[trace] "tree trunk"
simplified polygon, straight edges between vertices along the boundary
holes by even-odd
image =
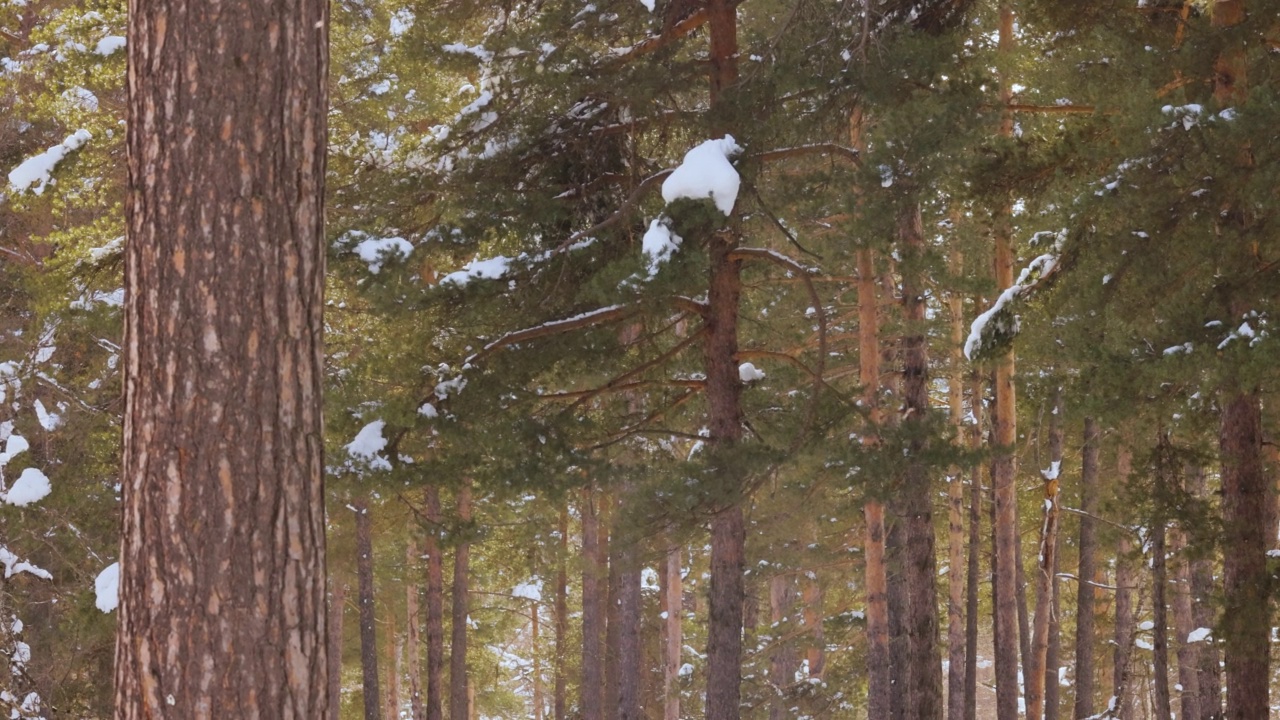
[[[420,668],[420,646],[421,642],[419,604],[419,586],[413,582],[405,582],[406,598],[407,631],[406,646],[410,700],[410,720],[423,720],[425,716],[422,699]],[[420,554],[417,537],[410,539],[406,549],[406,577],[412,577],[411,571],[417,568]]]
[[[903,316],[907,334],[903,337],[903,374],[904,428],[908,437],[909,459],[901,495],[904,501],[905,582],[908,599],[906,627],[909,645],[907,697],[910,717],[919,720],[941,719],[943,714],[942,683],[938,644],[937,577],[930,468],[924,458],[929,450],[929,415],[927,339],[925,333],[925,288],[922,279],[925,243],[919,205],[913,202],[899,216],[898,235],[903,260],[901,264]]]
[[[381,716],[375,616],[371,521],[367,502],[363,497],[353,501],[352,505],[355,509],[356,527],[357,563],[361,649],[364,720],[380,720]]]
[[[1052,413],[1050,417],[1049,440],[1050,468],[1042,470],[1043,492],[1043,509],[1036,577],[1036,605],[1032,638],[1031,660],[1025,672],[1027,717],[1038,720],[1044,716],[1045,691],[1049,680],[1047,676],[1050,621],[1053,594],[1056,583],[1054,576],[1059,518],[1059,480],[1063,457],[1062,394],[1060,388],[1055,390]]]
[[[1096,574],[1097,532],[1096,526],[1100,438],[1098,426],[1093,417],[1086,417],[1084,421],[1080,500],[1080,531],[1078,545],[1079,558],[1077,585],[1076,640],[1075,649],[1075,699],[1073,717],[1084,718],[1094,715],[1094,677],[1095,611],[1096,589],[1091,583]]]
[[[870,491],[864,501],[865,530],[864,551],[864,577],[868,647],[867,656],[868,678],[868,718],[889,718],[892,691],[889,661],[887,575],[885,560],[885,537],[884,504]],[[867,413],[870,427],[862,433],[862,444],[870,446],[878,443],[877,433],[881,422],[880,395],[880,361],[878,303],[874,263],[870,249],[860,248],[857,252],[858,277],[860,382],[862,387],[862,401]]]
[[[543,720],[544,714],[544,703],[541,678],[542,671],[539,651],[540,631],[540,601],[530,599],[531,634],[530,639],[530,653],[532,657],[532,690],[533,720]]]
[[[825,670],[825,635],[823,625],[823,589],[816,576],[812,577],[805,576],[802,580],[803,621],[806,635],[809,641],[805,654],[810,678],[822,678]]]
[[[347,588],[345,584],[335,583],[331,599],[328,621],[329,644],[328,655],[328,720],[339,720],[341,701],[341,680],[343,637],[343,613]]]
[[[619,498],[613,524],[614,536],[612,543],[618,563],[617,577],[619,582],[616,618],[618,627],[618,654],[616,660],[618,671],[616,717],[620,720],[641,720],[641,680],[644,673],[640,632],[640,618],[642,610],[641,578],[635,543],[629,538],[623,538],[618,530],[629,501],[625,491]]]
[[[1191,564],[1187,555],[1187,532],[1179,525],[1170,530],[1170,553],[1175,559],[1173,602],[1174,630],[1178,639],[1177,656],[1180,691],[1180,712],[1178,717],[1184,720],[1201,720],[1199,680],[1199,643],[1187,643],[1188,636],[1196,629],[1192,607],[1191,576]]]
[[[1224,611],[1222,625],[1226,678],[1228,720],[1242,720],[1267,717],[1269,702],[1269,580],[1266,567],[1267,479],[1263,468],[1260,400],[1257,392],[1249,391],[1225,398],[1221,414],[1220,453],[1223,499]]]
[[[130,3],[128,40],[127,219],[120,603],[115,661],[115,716],[120,719],[229,717],[322,718],[328,715],[324,503],[322,448],[322,321],[325,247],[323,209],[327,130],[328,4],[317,0]]]
[[[555,621],[555,667],[553,711],[554,720],[566,720],[567,710],[567,674],[566,663],[568,655],[568,559],[569,545],[568,540],[569,530],[568,507],[561,508],[558,527],[559,531],[560,550],[556,579],[554,603]]]
[[[1060,528],[1056,535],[1052,572],[1052,607],[1049,622],[1049,643],[1047,651],[1045,673],[1045,703],[1044,720],[1058,720],[1060,711],[1060,684],[1059,673],[1061,666],[1061,584],[1058,580],[1061,562],[1062,533]]]
[[[769,677],[772,693],[769,712],[769,720],[784,720],[788,718],[789,708],[788,688],[794,683],[799,661],[792,643],[779,639],[787,635],[787,629],[796,601],[795,577],[788,575],[777,575],[770,579],[769,591],[771,628],[769,633],[775,646],[770,657]]]
[[[1222,714],[1222,693],[1220,653],[1216,642],[1208,641],[1199,644],[1198,649],[1200,663],[1197,679],[1201,720],[1216,720]],[[1212,557],[1199,557],[1191,561],[1191,585],[1193,620],[1196,628],[1215,628],[1214,580],[1214,562]],[[1187,469],[1188,490],[1193,497],[1202,502],[1208,502],[1209,494],[1206,484],[1206,474],[1203,467],[1193,466]]]
[[[744,589],[743,582],[745,534],[745,518],[741,507],[735,504],[717,514],[712,523],[712,549],[706,709],[707,720],[735,720],[739,718],[743,621],[742,614]]]
[[[1117,717],[1121,720],[1132,720],[1134,708],[1134,694],[1129,682],[1130,672],[1129,663],[1133,646],[1135,626],[1135,614],[1132,589],[1136,587],[1139,580],[1132,556],[1134,549],[1132,539],[1126,530],[1122,530],[1119,539],[1116,559],[1114,644],[1113,653],[1113,686],[1112,695],[1116,700]],[[1132,452],[1124,442],[1117,449],[1116,465],[1117,481],[1123,485],[1128,483],[1132,468]]]
[[[598,510],[598,494],[589,487],[583,490],[580,512],[582,530],[582,633],[583,643],[581,669],[581,706],[583,720],[602,720],[604,713],[604,646],[605,598],[601,587],[601,569],[599,565],[600,533]]]
[[[619,605],[618,593],[621,587],[621,578],[619,574],[619,563],[616,554],[621,548],[621,543],[613,543],[610,535],[614,518],[612,493],[604,493],[600,496],[601,516],[599,540],[600,544],[601,572],[606,579],[605,598],[604,674],[605,678],[603,716],[604,720],[617,720],[619,705],[619,644],[620,640]]]
[[[1168,628],[1166,594],[1167,580],[1166,557],[1166,515],[1161,504],[1169,492],[1168,487],[1158,487],[1156,491],[1158,513],[1151,527],[1152,568],[1152,606],[1154,709],[1154,720],[1171,720],[1171,707],[1168,652]],[[1161,467],[1157,474],[1157,482],[1164,484],[1165,467]]]
[[[663,625],[663,716],[664,720],[680,720],[679,672],[683,640],[682,635],[683,597],[680,569],[681,554],[679,547],[672,547],[667,553],[662,567],[660,592],[665,619]]]
[[[450,684],[450,720],[470,720],[471,696],[469,690],[467,663],[467,653],[469,606],[469,560],[470,542],[468,538],[456,543],[451,601]],[[472,517],[471,502],[472,498],[470,482],[464,481],[457,493],[457,519],[468,534]]]
[[[969,541],[967,575],[967,593],[965,652],[964,720],[977,720],[977,653],[979,634],[979,620],[978,615],[981,577],[980,560],[981,552],[982,480],[982,464],[976,462],[970,473]],[[982,447],[983,439],[982,429],[984,402],[983,383],[980,375],[975,375],[972,385],[970,406],[973,417],[973,425],[970,431],[970,448],[976,451]]]
[[[425,549],[427,556],[426,597],[426,627],[427,673],[425,714],[426,720],[443,720],[444,694],[443,673],[444,669],[443,561],[440,539],[442,527],[442,514],[438,487],[431,485],[425,489],[427,523]]]
[[[388,635],[387,639],[388,663],[387,669],[388,675],[386,705],[385,715],[389,720],[393,720],[399,717],[399,679],[401,672],[401,657],[400,652],[402,639],[397,634],[395,613],[392,608],[388,605],[387,614]]]
[[[947,720],[964,720],[965,654],[964,585],[961,580],[960,570],[964,563],[964,493],[962,468],[954,465],[949,472],[948,495],[948,641]],[[964,361],[962,347],[965,338],[962,296],[952,293],[948,303],[951,327],[950,373],[948,379],[949,418],[957,444],[962,443],[963,391],[963,375]],[[959,252],[952,257],[952,272],[960,273],[962,264]]]

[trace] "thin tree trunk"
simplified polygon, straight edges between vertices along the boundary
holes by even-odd
[[[567,708],[567,674],[566,663],[568,655],[568,559],[569,545],[568,541],[569,527],[568,509],[566,505],[561,510],[559,520],[560,551],[556,580],[554,602],[555,624],[555,667],[553,711],[554,720],[566,720]]]
[[[420,587],[415,582],[405,582],[406,596],[407,631],[406,646],[410,700],[410,720],[423,720],[425,716],[423,705],[420,671],[420,648],[421,642],[420,627],[419,598]],[[412,537],[406,548],[406,577],[412,577],[411,572],[417,568],[420,554],[417,537]]]
[[[426,641],[427,651],[425,720],[443,720],[444,685],[443,681],[444,665],[443,561],[440,539],[443,521],[438,487],[430,485],[425,489],[427,525],[425,540],[425,551],[427,555],[426,591]]]
[[[619,532],[620,518],[624,516],[629,500],[625,490],[618,501],[613,523],[614,531],[613,545],[619,566],[616,576],[620,585],[617,592],[618,604],[616,615],[618,629],[618,654],[616,662],[618,673],[616,716],[621,720],[638,720],[642,719],[641,698],[641,680],[644,673],[640,632],[640,618],[642,610],[641,578],[635,543],[629,538],[621,537]]]
[[[1135,615],[1132,589],[1136,587],[1139,579],[1133,564],[1132,554],[1134,550],[1132,539],[1127,532],[1122,531],[1119,538],[1116,558],[1114,647],[1113,652],[1113,694],[1119,720],[1132,720],[1134,708],[1134,694],[1129,682],[1130,672],[1129,663],[1133,646],[1135,626]],[[1120,484],[1127,484],[1132,470],[1132,452],[1125,442],[1117,448],[1116,466],[1117,480]]]
[[[1222,694],[1220,653],[1216,642],[1206,641],[1198,644],[1199,662],[1197,681],[1199,693],[1200,720],[1216,720],[1222,714]],[[1198,557],[1190,562],[1193,621],[1197,629],[1202,628],[1212,629],[1215,625],[1214,580],[1214,563],[1211,557]],[[1187,468],[1187,482],[1190,495],[1202,502],[1207,502],[1209,498],[1204,467],[1192,466]]]
[[[1201,720],[1199,680],[1199,662],[1198,643],[1187,643],[1187,638],[1196,628],[1193,617],[1191,583],[1191,564],[1187,556],[1187,533],[1180,524],[1170,530],[1170,554],[1175,558],[1173,603],[1174,629],[1178,639],[1177,656],[1180,691],[1180,713],[1178,717],[1184,720]]]
[[[1224,647],[1228,720],[1245,720],[1267,716],[1269,703],[1269,584],[1266,565],[1266,515],[1268,484],[1262,461],[1261,409],[1258,392],[1242,392],[1225,399],[1221,414],[1220,449],[1223,501],[1224,609],[1222,632]]]
[[[1169,492],[1164,475],[1168,472],[1162,464],[1157,473],[1156,481],[1162,484],[1156,490],[1158,512],[1151,528],[1152,570],[1152,609],[1153,654],[1154,720],[1171,720],[1171,706],[1169,672],[1167,602],[1166,529],[1167,518],[1162,505]]]
[[[806,577],[802,578],[803,621],[806,635],[809,640],[805,653],[809,678],[822,679],[825,669],[825,637],[823,625],[823,605],[824,595],[822,587],[816,576]]]
[[[885,536],[884,505],[872,492],[863,501],[866,531],[864,545],[864,576],[868,645],[867,659],[868,675],[868,718],[889,718],[892,691],[889,661],[887,574],[885,559]],[[862,443],[870,447],[878,443],[877,432],[882,419],[880,405],[880,364],[878,296],[875,284],[876,275],[871,250],[861,247],[857,252],[858,277],[860,382],[862,386],[862,400],[870,426],[862,435]]]
[[[532,689],[533,715],[534,720],[543,720],[544,712],[544,703],[541,678],[542,673],[540,651],[540,619],[541,605],[539,601],[530,599],[531,632],[530,643],[532,662]]]
[[[949,720],[964,720],[965,654],[964,586],[961,580],[960,569],[964,563],[964,493],[962,468],[954,465],[949,472],[948,495],[948,642],[947,716]],[[964,361],[962,349],[964,338],[963,298],[958,294],[953,294],[949,299],[951,335],[950,373],[948,379],[949,419],[958,445],[963,442],[961,432],[963,412],[963,375]],[[957,251],[952,257],[952,272],[959,273],[963,267],[961,257]]]
[[[1050,621],[1053,594],[1056,583],[1054,576],[1059,518],[1059,479],[1063,460],[1062,393],[1060,388],[1055,390],[1049,430],[1049,443],[1050,467],[1041,472],[1043,484],[1043,507],[1036,577],[1036,605],[1032,635],[1031,661],[1025,672],[1027,717],[1038,720],[1044,716],[1045,692],[1049,681],[1047,676]]]
[[[604,648],[605,677],[603,716],[604,720],[617,720],[619,705],[619,645],[620,641],[619,598],[620,582],[618,554],[623,545],[611,541],[612,526],[615,513],[613,512],[614,496],[610,493],[603,493],[600,500],[601,516],[599,540],[600,544],[601,572],[608,586],[603,590],[606,600]]]
[[[323,223],[327,128],[328,2],[235,0],[219,3],[135,0],[128,10],[128,92],[124,342],[124,397],[119,608],[114,673],[116,719],[258,717],[313,720],[329,715],[322,401],[325,238]]]
[[[983,489],[982,482],[982,463],[976,463],[970,472],[969,543],[968,551],[965,653],[964,720],[977,720],[977,651],[979,635],[979,620],[978,616],[981,575],[980,561],[981,553],[981,526]],[[974,423],[970,431],[970,447],[974,450],[981,449],[983,441],[984,388],[980,373],[975,375],[972,385],[970,405]]]
[[[402,640],[397,633],[395,613],[389,605],[387,611],[387,623],[388,629],[387,636],[388,666],[386,709],[385,716],[390,719],[398,718],[399,700],[399,679],[401,672],[401,657],[400,652]]]
[[[1058,720],[1060,711],[1060,689],[1059,672],[1061,665],[1061,584],[1058,580],[1061,562],[1062,534],[1060,527],[1056,534],[1052,573],[1054,580],[1052,584],[1052,607],[1049,628],[1050,635],[1046,658],[1047,662],[1045,670],[1045,705],[1044,720]]]
[[[356,518],[357,569],[358,579],[362,679],[364,716],[365,720],[381,720],[375,615],[371,520],[367,502],[363,497],[352,501]]]
[[[1094,715],[1094,678],[1095,610],[1096,590],[1090,583],[1096,574],[1097,532],[1096,525],[1099,463],[1100,433],[1095,418],[1085,417],[1080,492],[1080,531],[1078,544],[1079,558],[1078,567],[1075,660],[1075,699],[1073,717],[1084,718]]]
[[[450,720],[469,720],[471,701],[468,678],[467,663],[468,622],[469,618],[469,561],[470,541],[465,539],[455,545],[453,581],[451,597],[450,692]],[[472,497],[470,483],[465,480],[457,492],[457,519],[464,527],[464,532],[469,532],[469,525],[472,518]]]
[[[328,656],[328,720],[339,720],[341,705],[341,682],[343,635],[343,614],[347,588],[345,584],[335,583],[331,597],[328,620],[329,645]]]
[[[783,641],[774,648],[770,658],[769,679],[773,694],[769,706],[769,720],[785,720],[789,715],[789,698],[786,691],[795,682],[794,677],[799,665],[798,658],[792,643]],[[770,634],[776,644],[779,637],[786,634],[786,625],[790,620],[796,601],[795,577],[789,575],[777,575],[771,578],[769,588],[771,629]]]
[[[667,551],[661,575],[661,593],[665,617],[663,625],[663,720],[680,720],[680,702],[678,689],[681,654],[683,641],[682,634],[683,595],[680,571],[681,553],[677,545]]]
[[[928,433],[929,415],[927,338],[924,330],[925,314],[925,290],[922,278],[925,243],[919,205],[914,203],[899,216],[898,237],[903,260],[901,264],[903,313],[906,331],[903,341],[903,375],[904,425],[908,437],[909,459],[901,495],[904,500],[905,584],[908,598],[906,628],[909,640],[908,701],[910,717],[920,720],[941,720],[943,713],[942,682],[938,643],[939,637],[937,595],[937,577],[931,482],[928,463],[923,460],[929,449]]]
[[[581,705],[583,720],[602,720],[604,712],[604,646],[605,598],[601,588],[601,570],[599,565],[600,533],[598,510],[598,494],[589,487],[583,490],[580,513],[582,528],[582,628],[583,646],[581,668]]]

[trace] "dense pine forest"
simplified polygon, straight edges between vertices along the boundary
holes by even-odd
[[[1280,561],[1280,346],[1270,322],[1280,308],[1280,119],[1280,3],[1269,0],[218,0],[0,0],[0,538],[1,713],[13,718],[186,718],[649,720],[1017,720],[1280,718],[1280,665],[1271,662]]]

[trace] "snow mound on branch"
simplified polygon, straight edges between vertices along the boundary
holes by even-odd
[[[489,259],[474,259],[461,269],[445,276],[440,280],[441,284],[452,284],[462,288],[467,285],[474,279],[500,279],[508,272],[512,259],[504,256],[497,256]]]
[[[19,557],[4,546],[0,546],[0,563],[5,567],[4,578],[7,579],[16,574],[26,572],[46,580],[51,580],[52,576],[49,572],[26,561],[21,561]]]
[[[763,380],[766,376],[765,372],[757,368],[750,362],[740,364],[739,371],[740,380],[745,383]]]
[[[97,55],[104,56],[109,56],[122,49],[126,46],[126,38],[122,36],[106,36],[99,40],[94,51]]]
[[[720,139],[705,141],[687,152],[681,164],[663,183],[662,195],[665,202],[670,203],[678,199],[711,199],[722,213],[727,216],[732,212],[740,186],[740,177],[729,159],[740,153],[741,148],[730,134]]]
[[[1210,628],[1201,627],[1190,632],[1187,637],[1185,642],[1189,644],[1194,643],[1202,642],[1210,638],[1212,633]]]
[[[9,462],[12,458],[30,448],[29,443],[23,436],[16,434],[10,434],[6,442],[4,452],[0,454],[0,468]]]
[[[96,607],[104,613],[110,613],[118,607],[119,585],[119,563],[116,562],[101,571],[95,580]]]
[[[388,444],[382,432],[385,426],[385,422],[381,420],[376,420],[364,426],[357,434],[354,440],[345,446],[348,454],[355,458],[366,461],[374,469],[389,470],[391,466],[387,459],[379,454]]]
[[[50,494],[51,488],[49,479],[37,468],[26,468],[8,492],[4,494],[3,499],[8,504],[23,507],[39,501]]]
[[[394,258],[403,259],[409,257],[413,250],[413,244],[401,237],[389,237],[385,238],[369,237],[356,244],[354,248],[356,253],[368,266],[370,272],[374,274],[379,273],[384,263],[388,260]]]
[[[43,153],[27,159],[8,174],[10,185],[16,192],[21,193],[29,189],[37,195],[41,195],[47,185],[52,183],[52,172],[69,153],[82,147],[92,136],[87,130],[81,129],[64,139],[62,143],[51,147]]]
[[[535,578],[529,581],[521,583],[515,586],[512,591],[512,596],[516,598],[524,598],[536,602],[540,602],[542,598],[541,590],[542,588],[542,580]]]
[[[48,411],[40,400],[37,399],[34,403],[34,407],[38,421],[42,428],[47,431],[52,431],[61,425],[62,420],[60,415]]]
[[[649,278],[653,278],[657,273],[661,265],[668,261],[682,243],[682,238],[673,231],[667,218],[660,217],[652,221],[642,240],[642,249],[645,259]]]

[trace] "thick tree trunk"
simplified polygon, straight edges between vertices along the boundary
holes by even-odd
[[[737,720],[740,715],[740,696],[744,586],[743,582],[745,534],[745,518],[741,507],[735,504],[717,514],[712,523],[712,542],[710,607],[707,678],[706,713],[707,720]]]
[[[868,678],[868,718],[889,718],[892,690],[889,657],[889,631],[885,542],[884,504],[871,492],[864,501],[865,532],[864,549],[864,577],[868,647],[867,656]],[[858,278],[860,382],[862,386],[862,399],[869,421],[869,428],[862,433],[862,443],[869,446],[876,444],[881,417],[880,400],[880,363],[878,298],[874,262],[870,249],[862,248],[857,251]]]
[[[980,562],[981,552],[981,526],[983,490],[982,481],[982,463],[976,463],[970,472],[969,542],[967,571],[964,700],[964,720],[977,720],[977,654],[979,634],[979,620],[978,616],[981,576]],[[970,405],[974,423],[970,429],[970,448],[975,451],[981,448],[983,443],[984,388],[981,375],[975,375],[972,385]]]
[[[1175,563],[1173,600],[1174,632],[1178,639],[1177,656],[1180,691],[1180,713],[1178,717],[1184,720],[1201,720],[1199,681],[1199,643],[1188,643],[1187,638],[1196,628],[1192,609],[1191,564],[1187,556],[1187,532],[1179,526],[1170,530],[1170,553]]]
[[[566,720],[567,712],[567,674],[566,663],[569,651],[568,630],[568,579],[569,525],[568,510],[567,506],[561,509],[558,526],[560,547],[554,597],[555,629],[555,667],[553,709],[554,720]]]
[[[904,565],[908,612],[905,625],[909,642],[908,676],[911,682],[906,689],[910,717],[919,720],[941,719],[943,714],[942,682],[938,643],[937,577],[931,482],[928,465],[924,458],[929,449],[929,415],[927,338],[924,331],[925,315],[925,290],[922,276],[925,245],[919,205],[914,203],[899,216],[898,235],[902,257],[902,302],[906,334],[903,338],[903,425],[908,436],[909,460],[900,494],[904,501],[905,559]]]
[[[1036,605],[1032,638],[1031,662],[1026,669],[1026,697],[1027,717],[1038,720],[1044,716],[1045,690],[1049,682],[1047,673],[1050,623],[1054,590],[1056,583],[1054,576],[1059,518],[1059,480],[1063,458],[1063,431],[1062,422],[1063,408],[1061,390],[1057,389],[1054,394],[1053,409],[1050,419],[1049,436],[1050,468],[1041,471],[1043,486],[1043,509],[1036,577]]]
[[[1094,677],[1095,611],[1096,589],[1091,583],[1096,574],[1097,535],[1096,518],[1098,503],[1098,486],[1100,434],[1096,421],[1091,416],[1084,419],[1080,499],[1080,531],[1078,544],[1079,562],[1077,573],[1077,597],[1075,663],[1075,699],[1073,717],[1084,718],[1094,715]]]
[[[444,664],[443,561],[440,539],[443,521],[438,487],[432,485],[425,488],[427,524],[425,542],[425,551],[427,555],[426,594],[426,646],[427,656],[426,671],[427,675],[425,713],[426,720],[443,720],[444,694]]]
[[[1220,454],[1223,498],[1224,612],[1222,624],[1227,696],[1226,719],[1242,720],[1267,717],[1269,702],[1269,580],[1266,567],[1266,516],[1268,485],[1263,465],[1260,399],[1256,392],[1248,391],[1224,398],[1220,430]]]
[[[660,591],[664,614],[662,662],[663,668],[663,720],[680,720],[679,673],[683,641],[682,634],[683,597],[680,569],[681,553],[678,546],[668,550],[662,566]]]
[[[1132,557],[1134,550],[1132,538],[1127,531],[1122,531],[1119,538],[1116,558],[1115,593],[1115,616],[1114,631],[1112,695],[1116,700],[1117,717],[1121,720],[1132,720],[1134,709],[1134,694],[1129,679],[1131,675],[1130,663],[1135,631],[1135,610],[1133,606],[1133,589],[1137,587],[1139,579]],[[1116,466],[1118,484],[1127,484],[1132,470],[1132,450],[1123,442],[1117,449]]]
[[[795,682],[794,677],[800,664],[794,646],[785,640],[778,644],[780,636],[786,635],[786,624],[791,618],[796,602],[795,578],[790,575],[778,575],[771,578],[769,588],[771,629],[769,634],[776,645],[771,654],[769,672],[769,681],[773,695],[770,701],[769,720],[786,720],[789,716],[788,688]]]
[[[641,599],[641,578],[635,543],[629,538],[621,537],[618,529],[629,499],[625,491],[619,499],[613,522],[614,532],[613,545],[618,565],[617,576],[619,585],[616,595],[618,603],[616,615],[618,642],[618,654],[616,660],[618,671],[616,717],[620,720],[641,720],[641,680],[644,673],[640,632]]]
[[[463,539],[455,547],[451,603],[450,684],[450,720],[470,720],[471,696],[469,690],[467,663],[468,622],[469,616],[469,561],[470,541]],[[457,519],[464,527],[469,525],[472,518],[472,494],[469,481],[464,481],[457,493]]]
[[[1222,714],[1222,691],[1220,653],[1216,642],[1202,642],[1197,647],[1200,662],[1197,680],[1199,692],[1200,720],[1216,720]],[[1215,628],[1214,565],[1213,557],[1199,557],[1191,561],[1191,586],[1193,619],[1196,628]],[[1197,466],[1188,467],[1187,476],[1188,489],[1191,495],[1202,502],[1209,502],[1205,468]]]
[[[410,720],[424,720],[425,716],[423,705],[420,671],[420,649],[421,641],[420,628],[419,597],[420,587],[415,582],[405,582],[406,597],[407,633],[406,639],[407,667],[409,684]],[[420,554],[417,537],[410,539],[406,549],[406,577],[412,577],[411,571],[417,568]]]
[[[322,718],[328,715],[322,426],[324,240],[323,211],[327,129],[328,3],[317,1],[230,0],[221,3],[134,0],[129,7],[124,379],[120,604],[115,661],[115,716],[123,720],[164,717],[199,719],[225,717]]]
[[[595,491],[589,487],[583,490],[580,509],[582,541],[582,617],[581,706],[583,720],[602,720],[604,713],[604,648],[605,598],[601,586],[601,569],[599,565],[600,535],[598,508],[599,497]]]
[[[964,563],[964,493],[962,468],[954,465],[949,472],[948,495],[948,641],[947,720],[963,720],[964,714],[965,647],[964,590],[960,570]],[[954,293],[949,299],[951,339],[950,368],[948,379],[949,419],[957,444],[962,443],[963,391],[963,375],[964,361],[962,347],[965,338],[962,296]],[[961,258],[957,252],[952,259],[952,273],[961,271]]]
[[[364,720],[377,720],[381,718],[375,613],[371,520],[367,502],[363,497],[353,501],[352,505],[355,509],[358,588],[358,600],[360,623],[362,681]]]
[[[341,680],[343,637],[343,613],[347,588],[345,584],[335,583],[331,597],[328,621],[328,687],[328,720],[339,720],[341,701]]]

